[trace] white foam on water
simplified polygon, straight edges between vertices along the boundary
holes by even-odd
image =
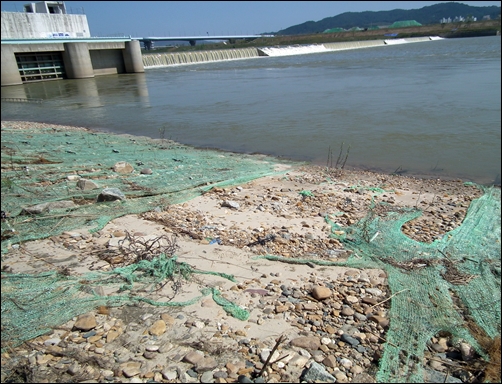
[[[410,43],[404,39],[388,39],[390,40],[385,40],[385,44],[388,45],[394,45]]]
[[[269,56],[285,56],[305,54],[315,53],[328,52],[329,50],[323,45],[309,45],[307,46],[298,46],[276,47],[270,47],[258,48],[263,52]]]

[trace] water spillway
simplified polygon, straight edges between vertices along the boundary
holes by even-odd
[[[161,53],[155,54],[147,54],[142,56],[144,68],[171,66],[169,65],[182,65],[195,63],[243,59],[261,56],[260,55],[257,48],[244,48],[240,49],[214,50],[191,52]]]
[[[390,45],[402,44],[436,40],[441,40],[442,38],[435,36],[427,36],[423,37],[417,37],[393,39],[344,42],[285,46],[263,47],[258,48],[252,47],[248,48],[215,50],[188,52],[158,53],[146,54],[142,56],[143,64],[145,68],[163,67],[174,65],[184,65],[197,63],[244,59],[262,56],[272,56],[270,57],[297,55],[366,48]]]
[[[324,43],[325,48],[329,50],[343,50],[363,48],[379,46],[385,45],[384,40],[370,40],[366,41],[360,41],[346,42],[342,42]]]

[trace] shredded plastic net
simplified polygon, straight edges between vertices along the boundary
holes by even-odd
[[[2,166],[1,192],[2,196],[2,211],[8,216],[2,222],[2,253],[11,245],[24,241],[44,238],[77,228],[88,228],[91,232],[102,229],[110,220],[128,214],[136,214],[187,201],[214,187],[240,184],[263,176],[282,173],[276,170],[280,161],[262,156],[252,156],[192,148],[161,139],[155,140],[148,138],[59,128],[11,129],[3,123],[1,156]],[[125,200],[96,202],[104,188],[116,188],[125,195]],[[128,162],[134,169],[133,173],[121,174],[112,169],[117,162]],[[84,190],[77,188],[78,178],[90,180],[98,185],[98,189]],[[45,207],[39,206],[41,213],[34,214],[25,208],[44,203],[69,203]],[[140,173],[144,169],[151,169],[151,174]]]
[[[1,186],[2,200],[2,254],[13,244],[29,240],[40,239],[74,229],[87,229],[91,232],[102,229],[110,220],[127,214],[140,213],[189,200],[214,187],[240,184],[263,176],[284,173],[288,167],[276,168],[282,162],[263,156],[248,156],[194,148],[177,144],[168,140],[93,132],[87,130],[40,126],[30,129],[15,129],[2,122],[2,182]],[[50,331],[51,327],[62,324],[77,315],[88,312],[100,305],[115,306],[138,302],[144,302],[158,306],[182,306],[194,304],[199,298],[184,302],[159,302],[131,293],[134,287],[154,284],[180,276],[187,279],[193,273],[217,275],[234,281],[232,276],[212,271],[194,271],[186,264],[177,262],[175,257],[161,255],[150,260],[145,260],[102,274],[91,273],[76,277],[68,276],[58,271],[36,274],[20,274],[2,273],[2,348],[11,347]],[[202,290],[202,295],[212,294],[214,301],[235,318],[245,320],[249,316],[247,312],[221,296],[218,290],[209,287]],[[93,286],[112,286],[120,283],[123,294],[112,296],[99,296]],[[103,188],[115,188],[124,195],[125,199],[98,202]],[[116,162],[127,162],[136,169],[131,173],[123,174],[112,170]],[[99,188],[88,190],[77,188],[79,178],[95,181]],[[36,213],[28,208],[40,206]],[[45,203],[59,203],[44,207]],[[147,167],[151,172],[141,173]]]
[[[500,335],[501,319],[501,253],[500,234],[501,228],[500,189],[496,187],[484,188],[484,195],[473,201],[461,226],[449,232],[441,239],[429,244],[414,241],[401,232],[402,224],[419,216],[421,212],[415,209],[397,209],[390,205],[375,205],[366,217],[351,227],[340,227],[328,219],[332,226],[332,230],[344,234],[336,236],[353,252],[347,261],[343,262],[284,258],[276,256],[264,256],[268,259],[294,263],[313,263],[323,265],[336,265],[360,268],[379,268],[387,271],[389,287],[393,295],[389,312],[390,326],[386,336],[386,342],[377,377],[377,382],[423,382],[423,358],[427,342],[440,331],[450,332],[456,342],[464,340],[473,346],[480,355],[489,359],[478,341],[480,336],[494,339]]]
[[[214,288],[203,288],[200,296],[184,302],[168,301],[156,301],[134,292],[139,289],[152,291],[159,284],[180,279],[189,280],[193,273],[216,275],[235,282],[234,276],[210,271],[194,270],[189,264],[178,262],[176,256],[171,257],[162,254],[151,260],[143,260],[125,267],[117,268],[111,272],[89,273],[82,276],[67,276],[57,271],[34,274],[18,274],[2,273],[2,296],[1,300],[2,322],[2,352],[26,341],[51,331],[52,328],[62,324],[76,316],[90,311],[99,306],[115,306],[143,302],[156,306],[172,307],[192,305],[205,296],[211,294],[215,302],[231,315],[241,320],[246,320],[249,316],[248,312],[221,296],[220,292]],[[118,287],[118,295],[99,295],[99,286]]]

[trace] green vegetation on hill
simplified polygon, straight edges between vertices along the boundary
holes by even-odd
[[[342,28],[347,30],[355,27],[366,28],[370,28],[376,26],[388,26],[396,22],[410,20],[414,20],[423,25],[440,24],[440,20],[444,18],[453,20],[457,17],[462,17],[467,20],[469,18],[475,18],[480,22],[485,16],[489,16],[491,20],[500,19],[501,7],[493,6],[483,7],[469,6],[464,4],[452,2],[447,2],[412,10],[394,9],[396,10],[373,12],[374,11],[356,12],[346,12],[336,16],[328,17],[316,22],[310,21],[275,32],[267,33],[278,35],[293,35],[323,33],[323,31],[335,28]]]
[[[445,38],[470,37],[481,36],[493,36],[500,33],[501,25],[500,19],[486,21],[468,22],[405,27],[401,28],[368,28],[368,30],[336,31],[328,31],[321,33],[285,36],[278,35],[274,37],[265,37],[250,41],[238,40],[233,44],[225,44],[221,43],[209,44],[200,44],[193,46],[165,47],[156,47],[154,52],[172,52],[197,51],[256,47],[279,46],[285,46],[299,44],[317,44],[337,42],[356,41],[387,39],[385,34],[392,33],[397,33],[398,38],[429,36],[439,36]],[[152,53],[152,51],[143,51],[146,53]]]

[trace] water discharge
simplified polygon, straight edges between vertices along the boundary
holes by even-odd
[[[149,54],[143,55],[143,63],[146,68],[170,66],[171,65],[183,65],[206,62],[222,61],[251,58],[262,56],[269,56],[273,57],[282,56],[288,56],[327,52],[332,51],[356,49],[398,44],[402,44],[435,40],[442,39],[438,37],[418,37],[414,38],[379,40],[348,42],[286,46],[251,48],[232,49],[224,50],[213,50],[194,52],[183,52],[167,53]]]

